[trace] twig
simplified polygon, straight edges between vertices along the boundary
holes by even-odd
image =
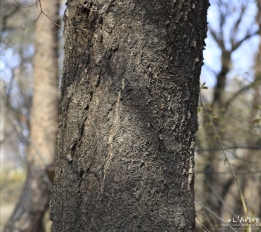
[[[228,227],[230,227],[233,231],[238,232],[229,224],[228,224],[225,222],[217,215],[207,207],[202,204],[197,200],[196,200],[199,205],[210,212],[212,214],[222,222],[228,225]]]
[[[214,225],[217,225],[218,223],[218,221],[217,221],[215,216],[211,214],[207,214],[206,211],[203,211],[204,215],[205,213],[205,218],[206,218],[209,224],[209,225],[213,226],[211,221],[209,217],[210,215],[213,222],[214,220]],[[203,196],[198,196],[200,199],[203,205],[204,203],[205,207],[209,208],[210,210],[210,207],[206,201],[206,200],[201,197]]]
[[[206,182],[209,186],[217,198],[221,201],[224,206],[226,206],[226,208],[230,211],[228,212],[232,212],[230,213],[233,214],[236,218],[237,216],[231,209],[221,198],[211,184],[206,180]]]
[[[35,5],[37,6],[37,2],[40,0],[38,0],[34,3],[32,5],[26,6],[21,6],[17,4],[14,0],[12,0],[13,4],[18,7],[21,8],[27,8],[31,7]]]
[[[213,226],[212,225],[212,224],[210,220],[209,215],[205,212],[207,211],[200,211],[200,212],[205,220],[209,223],[209,225]]]
[[[242,93],[245,91],[246,91],[250,88],[254,86],[252,85],[256,84],[254,82],[245,86],[240,89],[235,93],[234,94],[226,103],[225,108],[227,109],[230,104]]]
[[[223,147],[224,150],[235,150],[240,149],[255,150],[260,150],[261,148],[260,146],[234,146],[232,147]],[[213,151],[218,151],[223,149],[219,148],[207,148],[205,149],[195,149],[196,152]]]
[[[40,12],[36,20],[32,23],[26,26],[23,24],[22,23],[23,28],[23,32],[26,28],[28,28],[34,25],[35,24],[36,24],[40,17],[42,13],[43,12]]]
[[[254,171],[239,171],[235,172],[236,174],[247,175],[257,174],[261,174],[261,170],[258,170]],[[211,172],[211,174],[217,175],[224,174],[228,174],[232,172]],[[195,174],[203,174],[207,173],[203,170],[201,171],[196,171]]]
[[[41,3],[41,0],[37,0],[39,1],[40,10],[41,8],[41,13],[43,14],[48,18],[57,26],[61,28],[63,27],[59,25],[54,21],[43,11]]]
[[[205,231],[210,232],[204,225],[204,223],[202,223],[200,219],[199,220],[198,216],[196,216],[197,220],[202,224],[197,224],[196,222],[196,224]],[[201,225],[202,225],[202,226],[201,227]],[[204,228],[203,229],[203,227],[204,227]]]
[[[17,4],[14,0],[12,0],[13,4],[18,7],[21,8],[28,8],[38,4],[39,2],[40,12],[35,21],[32,21],[34,22],[30,24],[25,26],[26,25],[21,25],[23,26],[23,30],[25,30],[25,29],[30,27],[37,23],[37,22],[39,19],[42,13],[44,15],[50,20],[57,26],[61,28],[64,28],[58,24],[45,13],[42,8],[41,1],[42,0],[37,0],[36,2],[31,5],[27,6],[21,6]]]

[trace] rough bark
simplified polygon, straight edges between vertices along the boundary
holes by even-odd
[[[34,67],[34,91],[31,114],[30,129],[30,144],[28,148],[28,169],[27,178],[19,200],[14,211],[5,228],[5,232],[21,231],[32,232],[44,231],[44,226],[42,220],[49,203],[50,193],[52,185],[52,181],[50,177],[54,171],[54,167],[56,148],[56,138],[58,127],[58,100],[59,96],[58,85],[58,64],[57,49],[58,43],[57,32],[57,28],[53,22],[42,14],[35,26],[35,44]],[[54,19],[58,16],[59,5],[59,1],[50,1],[46,0],[41,2],[44,12]]]
[[[197,129],[197,111],[199,88],[199,77],[203,59],[202,53],[206,34],[206,16],[209,3],[205,0],[193,1],[170,0],[156,1],[147,0],[141,1],[101,1],[93,2],[69,1],[65,15],[65,55],[61,93],[61,109],[58,136],[58,149],[55,181],[51,201],[51,218],[53,222],[52,231],[195,231],[194,187],[193,177],[195,137]]]

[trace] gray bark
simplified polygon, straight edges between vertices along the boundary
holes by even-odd
[[[195,1],[174,1],[170,0],[156,1],[115,1],[84,2],[74,1],[67,2],[67,9],[65,15],[65,55],[61,93],[61,108],[58,138],[58,149],[55,181],[51,199],[51,218],[53,222],[52,231],[195,231],[194,187],[193,177],[195,137],[197,129],[197,111],[199,88],[199,77],[203,59],[202,52],[206,35],[206,16],[209,3],[205,0]]]

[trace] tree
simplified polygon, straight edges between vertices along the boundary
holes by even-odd
[[[255,55],[254,74],[254,79],[251,85],[253,89],[253,96],[251,100],[251,109],[249,115],[249,131],[256,136],[254,138],[249,136],[246,138],[248,147],[256,147],[260,146],[261,135],[261,131],[258,127],[260,120],[259,114],[261,110],[261,97],[260,93],[261,79],[261,73],[260,69],[261,65],[261,40],[260,40],[258,45],[258,49]],[[248,168],[249,172],[254,171],[260,167],[259,151],[255,152],[252,150],[248,150],[244,158],[248,161],[248,163],[244,162],[239,164],[237,168],[239,170]],[[241,177],[241,188],[244,195],[249,195],[248,200],[250,203],[253,194],[253,190],[251,189],[251,185],[255,187],[255,180],[252,180],[246,176]],[[258,0],[256,0],[257,13],[256,14],[256,23],[258,26],[258,32],[260,39],[261,37],[261,2]],[[258,206],[254,209],[260,217],[261,214],[261,203],[259,199],[259,203],[256,199],[252,202]],[[235,211],[238,212],[243,211],[242,203],[235,206]],[[256,195],[258,195],[260,191],[260,184],[256,189],[258,192],[255,191]]]
[[[258,178],[259,168],[259,161],[258,156],[260,148],[258,141],[260,141],[260,131],[257,124],[252,123],[256,119],[258,106],[260,103],[260,95],[258,76],[258,69],[260,62],[259,47],[257,51],[256,59],[246,47],[248,43],[254,47],[259,45],[254,41],[260,34],[260,5],[260,1],[239,1],[213,0],[212,5],[218,17],[213,23],[210,23],[209,30],[211,37],[220,52],[219,63],[221,68],[215,74],[216,83],[212,92],[212,101],[207,102],[203,94],[204,109],[202,111],[202,126],[197,141],[197,145],[199,157],[196,168],[203,170],[197,173],[205,174],[205,178],[200,179],[205,182],[203,185],[198,183],[197,199],[202,210],[198,209],[199,214],[203,214],[200,218],[204,224],[204,229],[212,229],[220,224],[220,219],[225,221],[229,218],[235,217],[235,215],[254,216],[258,217],[259,207],[259,199],[253,196],[258,195],[258,190],[259,182]],[[240,62],[245,61],[245,66],[240,70],[238,67]],[[252,65],[246,63],[253,58]],[[217,64],[212,66],[213,70],[217,68]],[[230,163],[234,172],[229,167],[228,162]],[[247,72],[243,73],[244,68]],[[203,189],[199,190],[202,185]],[[201,168],[204,164],[205,168]],[[201,177],[197,178],[197,182]]]
[[[46,17],[40,17],[35,26],[35,44],[34,67],[34,92],[32,101],[32,105],[30,127],[30,142],[27,155],[28,163],[28,167],[27,178],[19,200],[14,211],[5,228],[5,232],[22,231],[44,231],[43,218],[45,212],[48,207],[54,172],[54,162],[56,150],[56,146],[55,139],[57,134],[58,120],[58,101],[59,97],[58,84],[58,65],[57,48],[58,44],[57,31],[57,27],[51,20]],[[58,20],[59,1],[38,1],[44,12],[52,17],[58,17],[53,19],[56,21]]]
[[[213,138],[219,137],[222,141],[225,137],[226,128],[223,121],[226,121],[224,115],[231,101],[227,100],[227,95],[225,89],[227,81],[227,76],[232,68],[232,56],[240,47],[243,43],[255,35],[258,32],[249,29],[240,38],[240,27],[244,22],[244,16],[246,15],[248,6],[248,1],[238,2],[230,2],[223,0],[212,1],[216,5],[218,12],[218,27],[215,31],[210,24],[208,27],[210,34],[218,46],[221,54],[220,57],[220,69],[216,76],[216,83],[213,92],[212,101],[208,109],[212,113],[217,131],[218,131],[218,135],[216,135],[212,125],[208,123],[209,119],[207,114],[204,114],[204,121],[203,125],[207,135]],[[206,164],[205,169],[204,192],[204,199],[209,208],[217,215],[221,217],[222,207],[222,202],[216,197],[216,193],[211,189],[213,188],[223,200],[228,193],[230,188],[230,187],[234,182],[234,177],[232,176],[225,182],[223,176],[218,176],[215,174],[223,165],[223,160],[220,159],[220,144],[215,140],[208,141],[209,155],[204,160]],[[235,19],[230,24],[230,32],[227,39],[225,31],[228,27],[229,18],[235,9],[237,9],[236,13],[233,15]],[[216,219],[214,219],[211,226],[213,226]],[[206,143],[207,139],[203,141]]]
[[[53,222],[52,231],[195,231],[194,186],[194,157],[195,137],[197,129],[197,112],[199,89],[199,77],[203,60],[202,54],[207,27],[206,18],[209,3],[205,0],[194,1],[190,0],[136,1],[77,1],[68,1],[64,18],[65,22],[65,56],[62,81],[58,138],[58,149],[56,161],[55,180],[51,200],[51,218]]]

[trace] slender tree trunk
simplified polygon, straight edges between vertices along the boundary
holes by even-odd
[[[226,77],[229,71],[230,71],[231,61],[231,57],[232,51],[229,51],[224,48],[222,48],[222,52],[221,59],[222,64],[221,69],[217,76],[216,80],[216,84],[214,90],[212,103],[212,107],[215,112],[216,113],[220,114],[223,109],[224,112],[225,102],[226,102],[225,95]]]
[[[205,178],[203,184],[203,194],[204,204],[208,206],[216,215],[221,216],[222,208],[222,203],[217,197],[213,191],[214,188],[216,192],[218,192],[220,196],[223,194],[227,194],[227,190],[229,190],[230,184],[227,189],[224,189],[225,185],[223,185],[224,180],[217,174],[220,169],[220,166],[225,162],[220,159],[220,150],[219,152],[220,145],[216,139],[213,139],[217,136],[214,130],[212,125],[209,125],[210,120],[208,115],[205,112],[203,115],[203,125],[207,135],[208,135],[207,142],[208,140],[208,149],[212,149],[211,150],[207,157],[204,159],[205,165],[204,172],[205,170]],[[226,77],[228,72],[230,71],[231,55],[232,52],[227,51],[223,48],[221,59],[222,63],[221,69],[216,78],[216,86],[214,87],[213,98],[211,103],[211,107],[206,107],[210,113],[209,114],[213,113],[218,120],[214,121],[217,132],[218,130],[218,135],[221,140],[224,136],[224,132],[222,132],[222,121],[224,120],[223,116],[225,109],[225,95]],[[215,216],[211,215],[207,209],[205,209],[207,215],[209,215],[211,219],[210,221],[206,221],[205,228],[212,229],[216,219]],[[228,180],[227,184],[232,183]]]
[[[203,59],[202,54],[206,32],[206,15],[209,2],[204,0],[196,1],[167,0],[157,1],[146,0],[142,1],[101,1],[94,2],[68,1],[65,16],[65,55],[62,84],[62,97],[60,105],[61,110],[58,137],[58,150],[55,183],[52,191],[51,208],[52,232],[83,231],[195,231],[194,186],[194,157],[195,137],[197,129],[197,110],[199,90],[199,77]]]
[[[58,100],[59,96],[58,87],[58,61],[57,53],[58,45],[57,28],[55,24],[42,14],[35,26],[35,45],[34,68],[34,91],[31,115],[30,128],[30,144],[28,148],[28,169],[27,178],[19,200],[14,211],[5,228],[5,232],[23,231],[30,232],[39,232],[44,231],[44,227],[42,219],[48,205],[52,183],[52,177],[54,173],[54,165],[56,149],[56,138],[58,126]],[[41,2],[44,12],[52,18],[58,17],[59,1],[43,0]]]
[[[249,130],[252,130],[256,124],[253,124],[254,120],[258,117],[259,109],[261,105],[261,95],[260,91],[261,87],[261,41],[259,41],[258,50],[255,59],[255,65],[254,69],[255,73],[254,80],[252,104],[251,110],[249,118]],[[239,165],[238,170],[242,170],[243,169],[247,170],[252,171],[251,169],[256,170],[260,167],[260,160],[259,155],[261,151],[255,152],[249,149],[244,159],[249,162]],[[251,202],[254,189],[251,188],[251,184],[253,185],[254,178],[249,178],[249,176],[242,176],[241,181],[241,189],[243,193],[243,196],[248,196],[250,202]],[[256,22],[260,29],[259,34],[260,39],[261,37],[261,2],[258,0],[256,0],[257,12],[256,18]],[[257,212],[261,215],[261,206],[260,208],[261,200],[260,202],[255,198],[255,205],[252,207],[256,207],[251,210]],[[242,204],[236,204],[234,211],[238,213],[244,213],[243,209]],[[248,138],[247,143],[249,147],[257,145],[257,141],[253,140],[253,138]],[[260,191],[257,189],[258,193]],[[256,188],[260,188],[259,186]],[[240,199],[240,195],[238,198]],[[260,135],[261,138],[261,132]]]
[[[226,195],[232,183],[229,178],[227,183],[223,184],[224,180],[217,174],[220,169],[220,166],[225,162],[220,159],[220,150],[219,152],[220,145],[216,139],[213,139],[217,136],[214,130],[212,124],[210,127],[209,124],[210,120],[208,115],[204,113],[203,117],[204,125],[207,135],[211,138],[213,138],[211,142],[208,137],[208,149],[212,149],[211,151],[205,160],[205,179],[203,185],[203,194],[204,204],[208,206],[216,215],[221,216],[222,208],[222,203],[217,197],[213,191],[213,188],[221,197],[223,193]],[[221,68],[219,72],[216,77],[216,84],[213,91],[213,98],[211,103],[211,107],[208,108],[209,112],[213,113],[218,120],[214,121],[216,129],[218,132],[218,136],[221,140],[224,136],[224,132],[222,132],[222,122],[224,119],[224,115],[226,103],[226,95],[225,91],[227,75],[231,68],[231,60],[232,50],[227,50],[223,43],[220,47],[221,51]],[[206,208],[206,214],[210,215],[211,221],[211,225],[207,221],[205,225],[207,229],[212,229],[216,219],[215,216],[211,215]],[[224,188],[227,186],[225,190]]]

